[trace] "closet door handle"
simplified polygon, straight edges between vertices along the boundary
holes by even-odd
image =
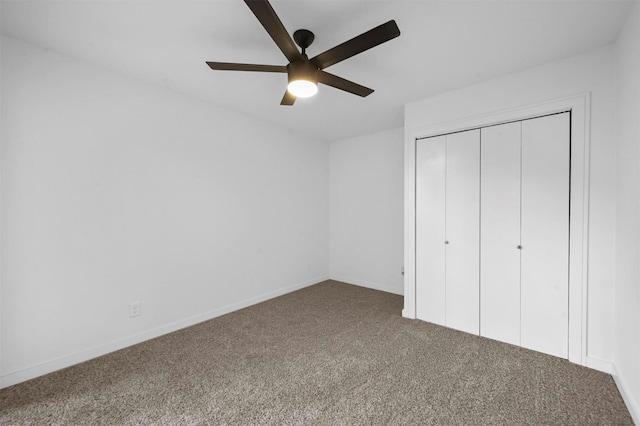
[[[444,241],[444,244],[449,244],[449,241]]]
[[[517,248],[518,250],[522,250],[522,246],[520,245],[518,245]]]

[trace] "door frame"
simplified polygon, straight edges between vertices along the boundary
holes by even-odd
[[[567,111],[571,111],[570,207],[569,300],[568,356],[570,362],[601,369],[600,365],[589,365],[587,353],[587,299],[588,271],[589,178],[590,126],[590,92],[572,96],[504,110],[478,116],[411,129],[405,129],[404,237],[404,308],[402,312],[403,317],[416,319],[416,144],[417,139],[511,122]]]

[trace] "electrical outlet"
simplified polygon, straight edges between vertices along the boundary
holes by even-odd
[[[141,313],[141,306],[140,302],[130,302],[130,306],[129,315],[131,317],[135,317],[140,315]]]

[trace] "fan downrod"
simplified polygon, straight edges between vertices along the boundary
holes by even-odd
[[[296,44],[302,49],[302,53],[304,54],[306,49],[313,43],[315,37],[312,31],[304,29],[299,29],[294,32],[293,37]]]

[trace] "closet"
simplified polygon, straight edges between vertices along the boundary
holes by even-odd
[[[423,320],[517,345],[564,358],[568,357],[569,208],[570,136],[570,113],[568,112],[416,140],[416,317]]]

